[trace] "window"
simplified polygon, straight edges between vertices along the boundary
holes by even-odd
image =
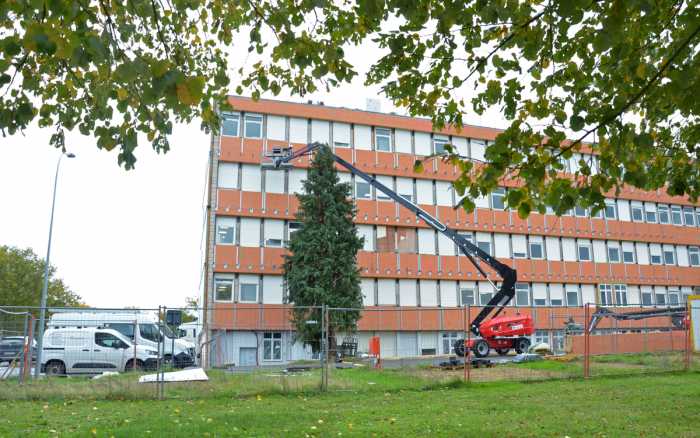
[[[376,178],[377,181],[393,191],[393,177],[381,175],[377,175]],[[389,196],[381,191],[377,187],[376,192],[376,196],[377,200],[392,200]]]
[[[513,258],[527,258],[527,243],[525,235],[512,235],[512,252]]]
[[[471,305],[475,305],[475,301],[474,290],[473,288],[461,288],[460,291],[461,305],[464,306]]]
[[[692,246],[688,248],[689,260],[689,264],[692,266],[700,266],[700,248],[696,246]]]
[[[356,181],[355,186],[356,191],[355,195],[356,199],[372,199],[371,190],[371,186],[367,182],[363,181]]]
[[[653,296],[651,288],[643,286],[641,292],[641,297],[642,305],[645,306],[652,306],[653,304]]]
[[[95,332],[95,343],[96,345],[108,348],[117,349],[129,347],[126,343],[114,335],[110,333],[100,332]]]
[[[672,223],[675,225],[683,225],[683,222],[681,212],[681,207],[679,206],[671,206],[671,215]]]
[[[375,145],[377,151],[392,152],[392,145],[391,130],[386,128],[375,128]]]
[[[222,121],[222,135],[229,136],[239,136],[239,131],[240,115],[236,113],[221,113]]]
[[[666,297],[665,290],[659,289],[657,289],[655,294],[656,296],[656,304],[660,306],[665,306],[666,304]]]
[[[590,242],[586,241],[578,241],[578,261],[592,261],[591,252],[591,246]]]
[[[445,153],[445,145],[449,144],[449,137],[435,136],[433,139],[433,149],[435,154],[441,154]]]
[[[434,192],[433,187],[433,183],[431,180],[421,179],[417,179],[416,184],[417,204],[434,205],[435,203]]]
[[[333,143],[335,147],[346,148],[350,148],[350,136],[351,138],[350,129],[350,125],[345,123],[339,123],[333,122]]]
[[[587,215],[587,209],[582,207],[576,206],[574,210],[576,216],[579,217],[586,217]]]
[[[435,231],[431,229],[418,229],[417,233],[418,237],[418,252],[421,254],[436,254],[436,242]]]
[[[700,227],[700,207],[699,207],[697,208],[696,209],[696,225]]]
[[[443,333],[441,338],[442,340],[442,354],[454,354],[454,343],[461,339],[463,335],[459,332],[449,332],[447,333]]]
[[[531,259],[544,259],[543,243],[542,238],[538,236],[529,236],[529,253]]]
[[[617,218],[616,209],[616,204],[614,200],[606,200],[605,203],[605,217],[608,219],[615,219]]]
[[[446,206],[452,207],[454,205],[453,196],[453,188],[451,182],[441,181],[436,181],[436,201],[437,205]]]
[[[533,304],[536,306],[547,306],[547,285],[543,283],[532,283],[532,290]]]
[[[413,180],[408,178],[397,177],[396,180],[397,192],[400,196],[409,201],[413,203]]]
[[[684,218],[686,227],[687,226],[695,226],[695,213],[693,208],[691,207],[684,207],[683,210]]]
[[[670,221],[669,216],[669,207],[665,205],[659,205],[658,208],[658,215],[659,223],[664,224],[669,224]]]
[[[235,225],[236,219],[228,217],[216,217],[216,244],[234,244],[235,238]]]
[[[259,247],[261,242],[260,236],[261,228],[261,220],[256,218],[240,218],[239,245],[245,247]]]
[[[591,208],[591,217],[593,218],[597,218],[602,219],[603,217],[603,210],[597,209],[599,210],[595,210],[594,208]]]
[[[220,279],[215,279],[215,301],[231,301],[233,294],[232,295],[233,287],[233,279],[222,279],[218,278]]]
[[[564,289],[562,284],[549,284],[549,290],[550,306],[564,306],[563,293]]]
[[[655,265],[659,265],[662,264],[662,255],[661,246],[658,244],[650,244],[649,247],[650,259],[650,263]]]
[[[626,263],[634,263],[635,261],[634,245],[630,242],[623,242],[622,244],[622,248],[623,262]]]
[[[599,304],[603,306],[608,306],[613,304],[612,297],[612,286],[608,284],[600,284],[599,287],[599,298],[600,296]]]
[[[126,337],[133,340],[135,335],[135,323],[108,323],[104,324],[105,328],[109,328],[113,329],[117,331]]]
[[[258,301],[258,283],[245,283],[241,282],[240,287],[240,302],[253,302],[253,303]]]
[[[270,247],[282,247],[284,238],[284,221],[280,220],[265,219],[264,226],[265,246]]]
[[[674,306],[676,306],[680,304],[680,291],[677,289],[669,289],[668,292],[668,301],[669,305]]]
[[[615,297],[615,301],[617,305],[620,305],[625,306],[628,304],[627,299],[627,289],[626,285],[619,284],[615,284],[617,285],[614,285]]]
[[[140,337],[153,342],[161,342],[162,338],[160,331],[155,324],[139,324],[139,329]]]
[[[254,114],[245,114],[245,137],[250,138],[262,138],[262,132],[263,116]]]
[[[285,193],[285,171],[277,170],[265,170],[265,193],[274,193],[281,194]]]
[[[491,208],[498,210],[505,210],[505,188],[496,188],[491,194]]]
[[[491,239],[487,240],[483,237],[478,239],[477,245],[480,249],[490,255],[491,255],[491,244],[490,240]]]
[[[579,295],[578,286],[574,285],[566,285],[566,294],[567,306],[578,306],[579,304],[579,298],[578,300]]]
[[[417,251],[417,234],[416,229],[412,228],[401,227],[396,229],[396,248],[398,253],[411,253],[415,254]]]
[[[529,285],[526,283],[515,283],[515,304],[518,306],[529,306]]]
[[[288,225],[288,233],[287,240],[290,240],[292,235],[296,232],[300,230],[302,227],[302,223],[300,222],[289,222]]]
[[[485,306],[489,303],[493,296],[493,292],[491,289],[490,285],[486,288],[480,286],[479,290],[480,294],[480,302],[481,306]]]
[[[657,221],[657,209],[655,204],[651,203],[646,203],[645,206],[646,221],[649,223],[656,223]]]
[[[269,361],[278,360],[282,360],[282,336],[281,332],[265,332],[263,335],[263,360]]]
[[[542,343],[549,344],[549,335],[548,331],[542,330],[536,330],[533,335],[533,345],[541,344]]]
[[[675,252],[673,247],[670,247],[664,246],[664,252],[663,250],[664,258],[664,264],[669,265],[675,265]]]
[[[642,205],[633,203],[631,208],[632,210],[632,220],[636,222],[643,222],[644,218],[644,215]]]
[[[308,141],[308,126],[309,124],[307,119],[303,119],[291,117],[289,120],[290,134],[290,142],[293,143],[306,144]]]
[[[378,252],[395,252],[395,236],[396,228],[392,227],[381,226],[377,226],[377,243],[376,247]]]
[[[260,192],[261,190],[262,174],[261,170],[260,165],[247,164],[243,164],[242,167],[241,188],[243,191]]]

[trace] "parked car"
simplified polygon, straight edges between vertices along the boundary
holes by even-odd
[[[44,336],[41,370],[48,375],[83,374],[97,374],[107,371],[117,371],[122,372],[137,369],[156,370],[158,358],[158,352],[151,347],[138,345],[134,347],[130,340],[114,329],[103,329],[92,327],[72,328],[47,329]]]
[[[26,342],[26,338],[22,336],[7,336],[0,339],[0,363],[12,361],[19,358],[22,350]],[[33,361],[36,359],[36,341],[32,340],[31,356]]]
[[[194,365],[196,354],[194,343],[179,338],[165,326],[159,326],[158,317],[154,313],[135,310],[107,311],[86,310],[83,311],[54,312],[49,319],[48,328],[75,328],[86,327],[109,328],[116,330],[138,346],[144,346],[152,350],[163,352],[164,360],[169,363],[174,358],[174,366],[181,368]]]

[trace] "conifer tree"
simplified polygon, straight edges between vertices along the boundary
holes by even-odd
[[[362,305],[359,271],[356,265],[357,251],[363,247],[363,238],[358,236],[353,221],[355,210],[350,197],[350,185],[339,180],[330,148],[322,147],[316,153],[303,186],[303,193],[297,194],[300,204],[297,218],[302,224],[301,228],[290,237],[289,246],[290,253],[285,259],[284,274],[289,294],[289,301],[294,304],[293,317],[297,340],[311,346],[314,351],[320,351],[322,313],[319,308],[310,309],[304,306],[326,306],[359,309]],[[361,314],[357,311],[329,311],[328,337],[329,348],[332,353],[336,349],[335,334],[342,332],[353,331]]]

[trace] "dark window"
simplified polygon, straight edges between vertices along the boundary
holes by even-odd
[[[619,248],[612,247],[608,247],[608,256],[609,262],[614,263],[619,263],[620,259]]]
[[[505,210],[505,188],[498,188],[493,191],[491,195],[492,204],[491,208],[499,210]]]
[[[641,207],[632,206],[632,217],[633,221],[641,222],[644,218],[643,217],[643,211]]]
[[[140,336],[145,339],[155,342],[159,342],[162,338],[160,332],[155,324],[139,324],[139,330]]]
[[[577,306],[579,305],[578,296],[578,290],[576,289],[567,289],[566,292],[567,306]]]
[[[232,301],[232,296],[233,280],[229,279],[215,279],[215,293],[216,291],[215,300],[218,301]]]
[[[108,333],[100,332],[95,332],[95,344],[103,347],[116,349],[119,348],[125,348],[127,345],[120,339],[112,334]]]
[[[460,290],[461,296],[461,300],[462,306],[471,305],[475,305],[475,303],[474,290],[470,288],[464,288]]]
[[[113,329],[117,331],[126,337],[133,340],[135,332],[135,323],[109,323],[104,325],[107,328]]]
[[[650,306],[653,305],[652,297],[652,293],[650,292],[642,292],[641,296],[642,298],[642,305],[646,306]]]
[[[529,285],[526,283],[516,283],[515,287],[516,295],[516,300],[515,304],[518,306],[529,306]]]
[[[686,227],[687,226],[695,226],[695,218],[694,211],[692,207],[684,207],[683,210],[685,222]]]
[[[262,138],[262,131],[263,117],[260,115],[247,114],[245,117],[245,137],[250,138]]]
[[[658,213],[659,223],[663,224],[667,224],[670,222],[669,217],[669,210],[667,206],[658,206]]]
[[[386,128],[375,128],[375,142],[376,150],[379,151],[391,152],[392,148],[391,147],[391,130]]]
[[[222,134],[226,136],[239,136],[239,128],[240,118],[239,114],[226,113],[222,113]]]
[[[671,215],[672,223],[675,225],[683,225],[682,215],[681,211],[681,207],[677,206],[672,206],[671,209]]]
[[[634,263],[634,253],[633,251],[629,251],[623,250],[623,259],[624,263]]]
[[[258,300],[257,294],[258,286],[257,284],[240,284],[240,302],[257,302]]]

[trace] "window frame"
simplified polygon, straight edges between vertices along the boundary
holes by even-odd
[[[250,113],[246,113],[244,119],[244,138],[259,139],[263,138],[263,132],[264,116],[261,114]],[[255,136],[249,134],[249,126],[255,125],[259,124],[259,135]]]
[[[282,332],[263,332],[263,361],[270,362],[277,362],[282,361]],[[277,352],[279,357],[274,357],[278,355],[276,354]],[[266,354],[269,352],[269,356]],[[279,347],[276,349],[275,347]]]
[[[392,132],[391,128],[379,127],[374,127],[374,136],[375,150],[381,152],[393,152],[394,147],[393,146],[392,136]],[[384,138],[388,139],[388,150],[382,149],[379,148],[379,138]],[[382,131],[382,133],[379,132]]]
[[[259,281],[254,283],[250,282],[243,282],[239,280],[239,290],[238,303],[258,303],[260,296],[260,288]],[[255,300],[243,300],[243,286],[255,286]]]
[[[489,197],[490,204],[490,208],[494,210],[504,211],[506,208],[506,196],[507,194],[506,189],[502,187],[498,187],[492,191]],[[502,206],[498,207],[496,205],[496,199],[500,199]]]
[[[670,211],[669,205],[660,204],[658,205],[657,206],[657,213],[658,223],[661,224],[670,224],[671,222]],[[662,220],[662,216],[665,216],[665,220]]]
[[[682,226],[684,225],[683,218],[683,212],[681,207],[676,205],[672,205],[670,208],[670,214],[671,224],[677,226]],[[677,214],[678,222],[676,222],[676,221],[676,216]]]
[[[235,217],[221,216],[217,216],[215,221],[216,231],[216,235],[215,239],[216,245],[222,245],[231,246],[236,245],[236,235],[237,221]],[[231,242],[226,242],[220,239],[221,234],[220,229],[221,223],[222,221],[229,222],[231,230]]]
[[[221,131],[221,136],[232,137],[240,137],[240,131],[241,117],[240,113],[228,112],[222,112],[221,115],[222,122]],[[226,120],[233,120],[234,118],[236,119],[235,128],[235,134],[226,133]]]
[[[233,302],[234,296],[234,286],[235,286],[233,278],[220,278],[214,277],[214,302]],[[219,297],[219,285],[226,282],[229,286],[229,291],[230,297],[227,299],[223,299]]]

